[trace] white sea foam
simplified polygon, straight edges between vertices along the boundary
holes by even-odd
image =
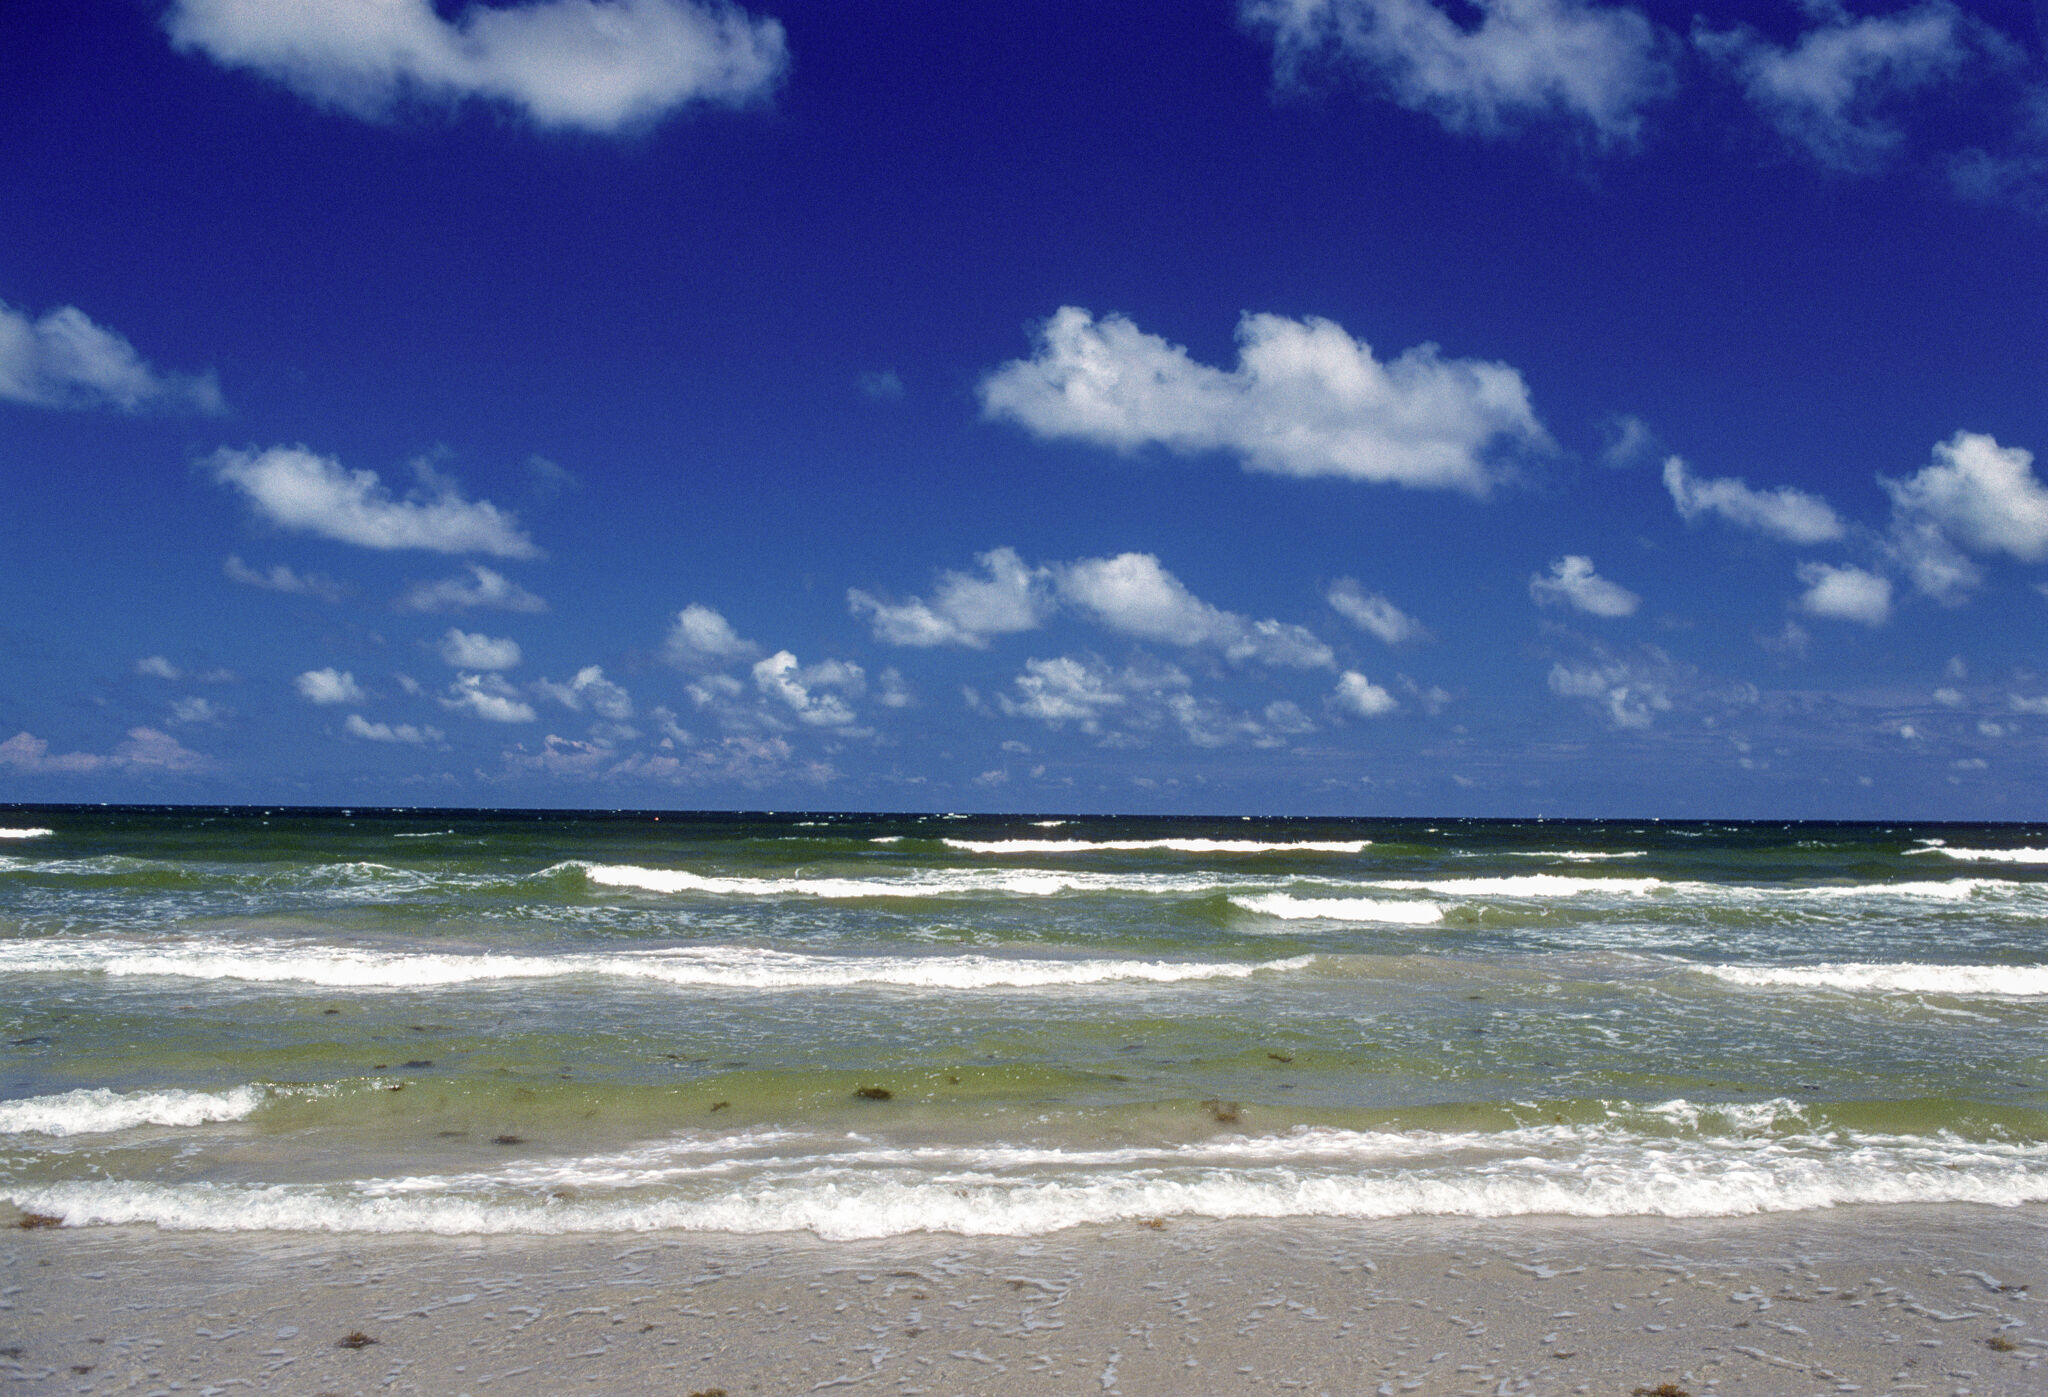
[[[1314,920],[1415,925],[1427,925],[1443,921],[1443,909],[1435,903],[1423,901],[1390,901],[1361,898],[1305,898],[1282,893],[1231,897],[1232,904],[1249,912],[1286,920]]]
[[[243,1085],[221,1093],[172,1090],[119,1093],[103,1088],[80,1089],[58,1094],[0,1102],[0,1135],[25,1133],[58,1136],[119,1131],[144,1126],[188,1126],[245,1119],[267,1100],[267,1088]]]
[[[2048,1144],[1846,1132],[1645,1136],[1611,1123],[1465,1133],[1302,1130],[1271,1137],[1228,1137],[1185,1147],[1066,1151],[1016,1146],[905,1149],[842,1136],[808,1151],[785,1135],[770,1150],[708,1151],[701,1147],[516,1163],[483,1173],[368,1180],[322,1187],[96,1181],[0,1188],[16,1205],[79,1225],[147,1222],[176,1229],[476,1234],[626,1233],[661,1229],[757,1233],[807,1230],[834,1240],[928,1232],[1019,1236],[1154,1216],[1375,1218],[1437,1216],[1713,1217],[1869,1204],[1958,1202],[2010,1206],[2048,1201]],[[550,1197],[574,1187],[574,1200]]]
[[[1638,897],[1673,887],[1659,878],[1592,878],[1540,873],[1514,876],[1457,878],[1434,880],[1382,880],[1369,885],[1376,888],[1404,891],[1421,891],[1456,897],[1560,898],[1599,894]]]
[[[43,827],[0,827],[0,839],[21,840],[50,836],[54,833],[54,829]]]
[[[95,972],[114,977],[149,976],[260,983],[304,983],[344,989],[427,989],[446,986],[587,976],[709,989],[779,990],[878,987],[961,990],[1077,987],[1113,983],[1171,983],[1209,979],[1242,979],[1266,971],[1284,972],[1307,967],[1313,956],[1256,962],[1102,959],[1010,958],[983,955],[823,956],[735,946],[689,947],[608,954],[535,956],[387,951],[332,945],[243,944],[202,938],[169,947],[155,943],[54,939],[0,944],[0,973]]]
[[[1835,963],[1804,966],[1766,966],[1712,965],[1699,967],[1704,972],[1734,984],[1762,988],[1795,988],[1896,993],[2033,998],[2048,996],[2048,966],[1948,965],[1903,962],[1899,963]]]
[[[1135,851],[1158,850],[1191,853],[1253,854],[1260,853],[1320,853],[1353,854],[1362,852],[1373,841],[1293,841],[1283,842],[1196,838],[1165,838],[1091,841],[1087,840],[1027,839],[980,841],[945,838],[943,844],[969,852],[991,854],[1068,854],[1104,851]]]
[[[1641,858],[1647,856],[1648,851],[1631,851],[1532,850],[1528,851],[1502,851],[1507,857],[1548,859],[1570,862],[1589,862]],[[1496,857],[1494,853],[1474,853],[1467,856],[1478,857]]]
[[[1936,854],[1960,861],[2001,862],[2021,864],[2048,863],[2048,849],[2026,847],[2011,849],[1965,848],[1942,845],[1931,845],[1927,847],[1905,850],[1906,855]]]
[[[1203,894],[1228,885],[1211,876],[1181,874],[1115,874],[1007,869],[923,870],[880,877],[731,877],[627,865],[581,865],[585,877],[594,884],[668,894],[691,893],[718,896],[761,897],[807,897],[834,900],[899,899],[998,895],[1036,897],[1073,893]]]

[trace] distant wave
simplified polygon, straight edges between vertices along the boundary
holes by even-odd
[[[58,1094],[0,1102],[0,1135],[25,1133],[58,1136],[119,1131],[142,1126],[188,1126],[245,1119],[267,1100],[267,1088],[243,1085],[222,1093],[169,1090],[122,1094],[103,1088],[80,1089]]]
[[[1899,963],[1834,963],[1799,967],[1716,965],[1698,967],[1706,973],[1734,984],[1762,988],[1798,988],[1952,995],[2031,998],[2048,996],[2048,966],[1944,965],[1905,962]]]
[[[1520,858],[1539,858],[1573,862],[1588,862],[1648,857],[1648,851],[1630,851],[1530,850],[1526,851],[1501,851],[1501,854],[1472,852],[1468,856],[1483,857],[1505,856]]]
[[[693,947],[609,954],[533,956],[382,951],[332,945],[244,945],[222,940],[195,940],[173,948],[138,942],[81,940],[0,943],[0,973],[95,972],[116,977],[153,976],[262,983],[300,983],[351,989],[426,989],[454,985],[591,976],[695,988],[765,990],[867,987],[1006,989],[1245,978],[1262,972],[1297,970],[1313,962],[1312,955],[1257,963],[1172,960],[1015,958],[980,955],[880,956],[822,956],[744,947]]]
[[[1996,849],[1950,847],[1945,845],[1931,845],[1904,851],[1908,856],[1935,854],[1962,861],[2022,863],[2048,863],[2048,849],[2034,848]]]
[[[0,827],[0,839],[22,840],[49,836],[54,834],[54,830],[46,827]]]
[[[1283,893],[1231,897],[1232,904],[1248,912],[1288,920],[1326,920],[1348,922],[1424,925],[1441,922],[1444,914],[1440,905],[1424,901],[1386,901],[1363,898],[1302,898]]]
[[[469,1235],[614,1233],[672,1230],[760,1233],[807,1231],[832,1240],[934,1233],[1022,1236],[1141,1218],[1704,1217],[1799,1211],[1855,1204],[1969,1203],[2008,1206],[2048,1201],[2048,1144],[1814,1129],[1771,1102],[1772,1125],[1758,1132],[1711,1108],[1676,1102],[1598,1123],[1536,1125],[1494,1132],[1376,1132],[1307,1127],[1272,1136],[1228,1136],[1181,1146],[1058,1149],[1038,1146],[904,1147],[847,1136],[731,1135],[714,1151],[702,1137],[624,1153],[523,1161],[480,1173],[365,1180],[346,1186],[90,1181],[0,1188],[19,1207],[60,1217],[67,1225],[152,1223],[170,1229]]]
[[[1434,880],[1382,880],[1371,883],[1371,887],[1390,890],[1430,892],[1448,896],[1500,896],[1525,898],[1569,897],[1590,894],[1642,896],[1673,886],[1658,878],[1590,878],[1540,873],[1514,876],[1457,878]]]
[[[1018,839],[979,841],[945,838],[943,844],[969,852],[992,854],[1069,854],[1102,851],[1131,851],[1160,850],[1191,853],[1253,854],[1258,853],[1317,853],[1358,854],[1371,844],[1370,840],[1342,841],[1298,841],[1280,842],[1195,838],[1165,838],[1093,841],[1085,840]]]
[[[999,869],[924,870],[878,877],[736,877],[697,874],[682,870],[599,864],[582,866],[585,877],[593,884],[663,893],[687,893],[755,897],[812,897],[825,899],[926,898],[973,895],[1046,896],[1075,892],[1206,893],[1223,886],[1216,879],[1197,875],[1089,873]]]

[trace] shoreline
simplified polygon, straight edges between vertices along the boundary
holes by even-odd
[[[1283,1220],[1087,1226],[1030,1238],[921,1233],[868,1242],[826,1242],[807,1235],[649,1234],[469,1237],[173,1232],[142,1226],[8,1230],[0,1250],[0,1385],[19,1392],[551,1393],[569,1390],[749,1394],[859,1390],[908,1394],[1167,1394],[1197,1392],[1629,1394],[1667,1384],[1692,1394],[1861,1392],[2015,1394],[2048,1391],[2048,1208],[1924,1204],[1726,1218]]]

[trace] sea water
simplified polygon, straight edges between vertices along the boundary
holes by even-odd
[[[2021,1206],[2048,1202],[2048,827],[516,812],[55,809],[0,810],[0,1199],[70,1226],[135,1222],[214,1231],[504,1233],[1042,1234],[1079,1224],[1172,1218],[1695,1217],[1937,1202]]]

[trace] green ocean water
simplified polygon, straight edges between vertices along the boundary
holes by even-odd
[[[1173,1216],[1710,1215],[1946,1201],[2023,1207],[2048,1201],[2048,827],[392,811],[136,810],[0,809],[0,1198],[70,1225],[148,1221],[170,1228],[473,1233],[684,1229],[873,1236],[920,1230],[1028,1234],[1094,1221]]]

